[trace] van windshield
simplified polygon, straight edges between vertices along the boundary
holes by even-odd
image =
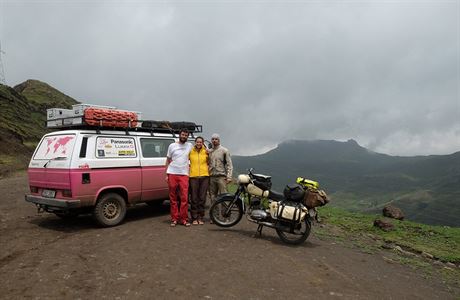
[[[38,147],[33,159],[38,160],[63,159],[70,157],[75,143],[75,134],[63,134],[61,135],[51,135],[43,138],[39,146]]]

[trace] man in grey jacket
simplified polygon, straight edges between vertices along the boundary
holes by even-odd
[[[224,147],[220,145],[220,136],[216,133],[212,135],[211,140],[213,148],[209,150],[209,155],[210,159],[209,163],[210,175],[210,186],[211,206],[215,200],[218,194],[227,193],[227,184],[231,182],[232,178],[232,174],[233,168],[230,152]]]

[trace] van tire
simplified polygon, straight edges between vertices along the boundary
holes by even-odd
[[[104,227],[116,226],[122,222],[126,214],[127,207],[125,201],[123,197],[116,193],[107,193],[102,196],[98,201],[93,211],[93,216],[96,221],[100,225]]]

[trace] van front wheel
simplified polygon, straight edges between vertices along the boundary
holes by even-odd
[[[104,227],[108,227],[117,225],[122,222],[126,214],[126,204],[122,196],[116,193],[107,193],[100,198],[94,208],[93,215],[98,224]]]

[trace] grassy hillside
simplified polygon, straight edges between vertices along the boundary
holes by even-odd
[[[373,226],[374,219],[383,217],[377,215],[354,213],[330,206],[326,206],[318,210],[322,220],[320,226],[314,226],[313,233],[318,238],[351,247],[361,249],[365,254],[380,253],[388,263],[395,263],[408,265],[428,278],[434,277],[441,278],[449,285],[460,286],[460,228],[454,228],[446,226],[437,226],[425,225],[408,221],[386,220],[394,224],[394,230],[387,232]]]
[[[245,172],[245,169],[252,167],[258,172],[272,175],[275,189],[282,190],[287,183],[292,183],[299,176],[319,181],[321,185],[333,198],[333,205],[355,211],[362,211],[373,212],[380,211],[384,205],[391,202],[405,210],[408,219],[425,223],[455,226],[460,226],[460,163],[460,152],[449,155],[405,157],[391,156],[370,151],[360,146],[353,139],[346,142],[328,141],[290,141],[282,143],[276,148],[264,154],[250,157],[234,157],[234,162],[237,172]]]
[[[65,107],[70,108],[72,104],[78,103],[77,101],[67,96],[43,82],[33,80],[29,80],[13,88],[0,84],[0,142],[2,146],[0,149],[0,177],[25,168],[35,147],[36,144],[45,132],[46,109],[54,107]]]
[[[372,235],[378,246],[388,243],[399,246],[414,253],[420,254],[424,252],[433,255],[434,258],[444,262],[460,263],[460,228],[455,228],[444,226],[440,226],[426,225],[409,221],[388,220],[394,225],[394,230],[386,232],[372,225],[376,218],[382,218],[381,215],[354,213],[330,206],[325,206],[318,211],[323,220],[322,222],[326,224],[335,226],[342,230],[341,235],[344,238],[353,239],[353,236],[367,236]],[[337,233],[337,230],[324,230],[323,234]]]

